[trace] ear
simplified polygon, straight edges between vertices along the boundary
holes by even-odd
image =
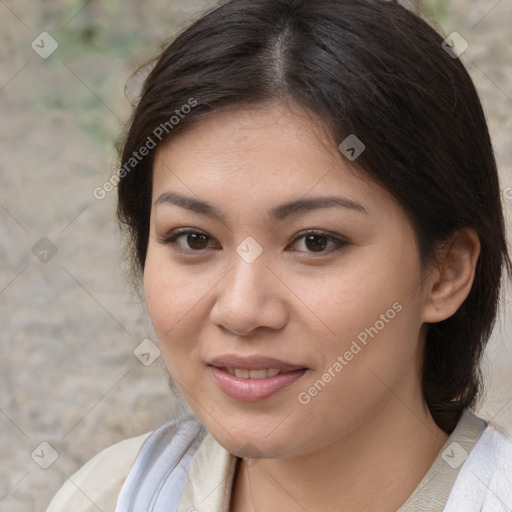
[[[481,247],[478,235],[473,228],[462,228],[451,237],[439,252],[438,260],[427,281],[425,304],[423,315],[423,321],[429,323],[435,323],[446,319],[453,315],[465,300],[469,293],[473,284],[476,266]]]

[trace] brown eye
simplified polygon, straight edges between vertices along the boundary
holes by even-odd
[[[208,241],[208,237],[201,233],[190,233],[186,236],[186,240],[189,247],[193,249],[198,250],[204,249]]]
[[[327,246],[328,242],[327,237],[319,235],[310,235],[305,238],[305,244],[308,249],[313,252],[321,252]]]
[[[180,229],[172,232],[166,237],[161,239],[161,243],[168,245],[175,246],[177,251],[186,252],[201,252],[208,248],[208,244],[211,239],[211,237],[204,233],[193,229]]]
[[[305,249],[301,249],[297,252],[303,252],[313,254],[315,253],[320,255],[324,254],[328,254],[332,252],[343,248],[347,243],[345,240],[323,232],[306,232],[296,238],[293,244],[295,246],[301,243]],[[324,250],[330,246],[330,249]]]

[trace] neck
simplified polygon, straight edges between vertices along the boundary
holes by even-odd
[[[309,510],[337,510],[341,503],[345,512],[393,512],[399,509],[422,480],[449,436],[436,425],[423,401],[419,399],[415,408],[409,408],[393,396],[388,403],[354,431],[320,450],[292,458],[276,459],[262,459],[248,464],[242,460],[234,479],[231,512],[270,512],[286,510],[291,512]]]

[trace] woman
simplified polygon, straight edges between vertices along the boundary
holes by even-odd
[[[512,271],[505,239],[497,171],[482,109],[473,85],[454,48],[415,14],[396,4],[378,0],[230,0],[198,20],[165,49],[146,80],[126,136],[121,159],[118,212],[133,250],[134,268],[143,279],[147,305],[172,382],[191,408],[153,433],[119,443],[99,454],[65,484],[47,511],[72,510],[246,512],[288,510],[398,511],[512,511],[512,440],[472,412],[480,390],[479,362],[496,316],[502,270]]]

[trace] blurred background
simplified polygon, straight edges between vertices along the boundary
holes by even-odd
[[[123,259],[122,243],[115,217],[115,189],[99,200],[92,194],[117,170],[116,142],[132,110],[124,91],[126,83],[137,67],[155,55],[164,43],[214,4],[203,0],[138,1],[62,0],[0,0],[0,313],[3,327],[0,336],[0,511],[43,511],[63,481],[96,453],[114,442],[154,429],[172,415],[175,402],[169,390],[149,320],[137,294],[130,288]],[[469,45],[461,56],[476,84],[486,112],[498,160],[509,232],[512,218],[512,3],[508,0],[424,0],[425,13],[436,21],[445,35],[457,31]],[[512,336],[510,282],[500,316],[485,358],[486,395],[477,412],[512,433]]]

